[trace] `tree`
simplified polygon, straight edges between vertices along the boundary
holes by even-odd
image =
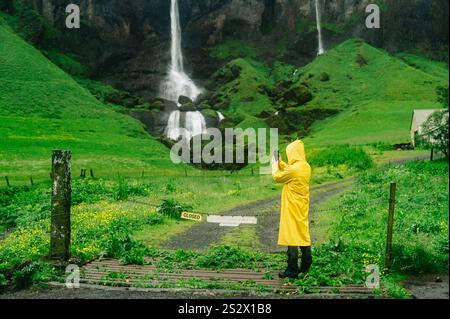
[[[449,88],[448,86],[446,87],[440,86],[436,88],[436,92],[438,96],[438,102],[440,102],[444,107],[445,108],[449,109]]]
[[[449,158],[449,109],[447,108],[435,112],[431,115],[429,117],[422,126],[423,131],[422,136],[425,142],[429,147],[436,148],[444,154],[447,159]]]

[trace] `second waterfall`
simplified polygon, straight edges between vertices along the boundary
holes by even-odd
[[[325,50],[323,42],[322,34],[321,17],[321,13],[320,9],[319,0],[315,0],[315,1],[316,21],[318,34],[318,55],[321,55],[325,53]]]
[[[194,101],[201,92],[201,89],[197,87],[193,81],[184,71],[184,67],[183,56],[181,46],[181,31],[179,13],[178,0],[171,0],[171,8],[170,12],[171,18],[171,59],[168,72],[168,76],[163,85],[162,94],[165,99],[175,102],[179,105],[178,100],[180,96],[185,96]],[[170,114],[166,130],[166,134],[168,138],[175,140],[182,136],[188,139],[195,135],[206,132],[206,124],[203,115],[198,111],[182,113],[177,109]]]

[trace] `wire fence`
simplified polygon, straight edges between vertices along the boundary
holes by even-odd
[[[114,173],[110,173],[103,171],[99,172],[95,170],[95,174],[85,176],[76,174],[71,178],[75,180],[82,179],[105,180],[117,180],[140,181],[144,181],[152,179],[165,178],[223,178],[246,177],[251,177],[255,178],[269,176],[266,174],[259,174],[259,168],[253,168],[255,169],[235,170],[188,170],[184,171],[172,170],[162,170],[144,171],[140,172],[136,171],[128,174],[118,172]],[[28,185],[33,186],[40,183],[52,181],[51,173],[48,173],[46,178],[44,174],[34,175],[30,174],[26,175],[2,175],[3,182],[0,187],[24,186]]]

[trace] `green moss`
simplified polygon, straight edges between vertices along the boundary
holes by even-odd
[[[211,57],[222,60],[228,59],[248,57],[246,58],[256,58],[259,56],[258,49],[252,45],[246,42],[238,40],[229,39],[209,49],[210,55]]]
[[[74,58],[68,55],[62,53],[55,50],[44,52],[44,54],[49,60],[55,64],[64,71],[69,74],[75,76],[85,76],[87,72],[87,68]]]

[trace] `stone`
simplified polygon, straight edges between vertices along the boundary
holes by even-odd
[[[194,103],[193,102],[189,97],[182,95],[180,97],[179,95],[178,102],[179,103],[182,105],[190,103]]]
[[[296,102],[297,105],[303,105],[312,100],[312,94],[311,92],[306,86],[302,85],[295,85],[283,93],[283,97],[287,102],[291,101]]]
[[[180,111],[185,112],[196,111],[197,109],[194,103],[190,102],[189,103],[183,104],[179,107]]]
[[[319,79],[321,80],[319,81],[326,82],[330,80],[330,77],[328,73],[324,72],[323,71],[320,75]]]

